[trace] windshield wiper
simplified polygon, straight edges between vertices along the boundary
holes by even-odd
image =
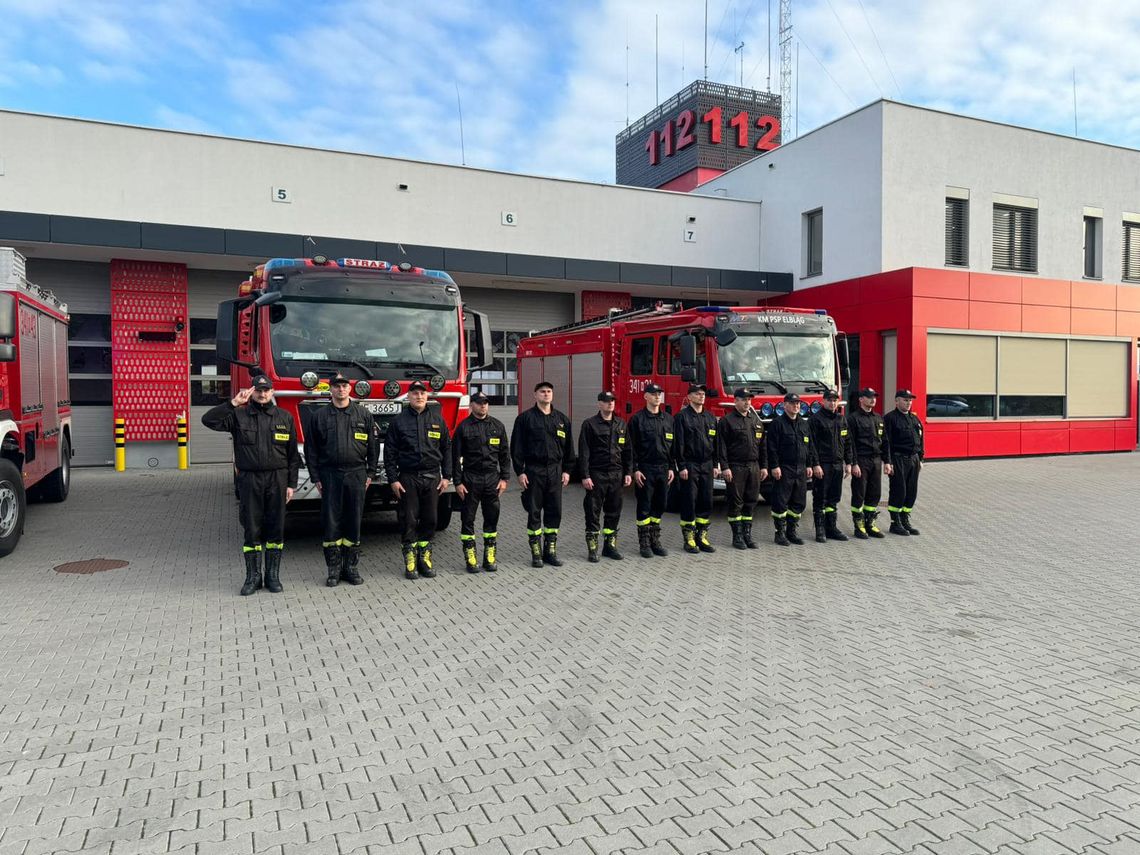
[[[774,379],[763,379],[761,380],[744,381],[743,383],[744,387],[750,390],[757,385],[771,385],[775,387],[783,394],[788,394],[788,389],[784,384]],[[757,391],[763,391],[758,389]]]
[[[442,375],[442,371],[430,363],[425,361],[382,359],[371,359],[369,364],[428,370],[432,374],[438,374]]]
[[[808,390],[810,390],[818,388],[821,393],[825,393],[830,391],[831,387],[823,381],[818,379],[803,379],[796,382],[802,382],[806,384]]]
[[[307,362],[320,362],[343,365],[351,365],[359,368],[365,374],[368,379],[374,379],[374,375],[364,363],[354,359],[348,359],[330,358],[327,357],[318,359],[303,359],[298,361]]]

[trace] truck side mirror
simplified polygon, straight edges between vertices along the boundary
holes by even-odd
[[[11,343],[6,344],[0,344],[0,363],[16,361],[17,356],[16,345]]]
[[[683,369],[687,367],[695,367],[697,359],[696,352],[696,339],[692,334],[687,334],[680,337],[679,342],[679,351],[680,363]]]
[[[719,347],[725,347],[733,343],[737,338],[737,332],[730,326],[719,326],[715,333],[715,341]]]
[[[841,389],[848,389],[850,385],[850,357],[847,336],[845,333],[838,333],[836,339],[838,354],[838,359],[840,370],[840,377]]]
[[[491,343],[491,335],[488,315],[464,307],[464,314],[471,317],[474,323],[474,331],[476,358],[476,363],[471,370],[478,370],[492,367],[494,361]]]
[[[681,381],[685,383],[695,383],[697,379],[697,372],[695,366],[689,366],[687,367],[682,367],[680,374]]]
[[[15,311],[16,301],[14,297],[10,295],[0,295],[0,338],[13,338],[16,334],[16,318]]]
[[[216,338],[216,352],[218,360],[223,363],[234,363],[239,362],[237,355],[237,339],[240,310],[250,301],[239,299],[219,302],[217,313]]]

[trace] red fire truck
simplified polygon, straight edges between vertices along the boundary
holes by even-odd
[[[13,552],[23,532],[27,499],[63,502],[69,493],[71,461],[71,410],[67,366],[67,306],[46,291],[26,281],[24,257],[11,248],[0,248],[0,438],[0,557]]]
[[[219,303],[216,341],[219,361],[231,363],[232,389],[247,387],[252,373],[264,373],[273,379],[276,403],[293,414],[302,437],[310,416],[319,407],[329,405],[328,380],[339,370],[354,380],[354,396],[374,415],[382,435],[406,402],[407,387],[414,379],[426,382],[433,391],[428,405],[438,407],[450,431],[469,413],[468,372],[483,367],[490,358],[490,335],[487,315],[463,307],[456,282],[446,272],[368,259],[331,259],[318,255],[308,259],[272,259],[256,268],[251,278],[240,285],[237,299]],[[396,504],[383,469],[382,458],[367,497],[370,507],[391,508]],[[295,500],[319,498],[303,467]],[[452,494],[440,498],[439,527],[446,527],[451,516]],[[473,343],[477,358],[469,364],[468,351]]]

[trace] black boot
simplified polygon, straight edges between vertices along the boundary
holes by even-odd
[[[878,515],[878,511],[868,511],[864,513],[864,523],[867,535],[871,538],[880,539],[885,539],[885,534],[877,527],[876,519]]]
[[[742,536],[745,546],[749,549],[758,549],[758,544],[752,539],[752,529],[753,523],[751,519],[746,519],[741,522]]]
[[[261,562],[261,551],[249,550],[244,552],[246,575],[245,581],[240,591],[240,596],[248,596],[253,594],[262,587]]]
[[[732,533],[732,547],[736,549],[743,550],[747,548],[743,538],[743,522],[735,520],[730,522],[730,526]]]
[[[824,514],[825,531],[827,539],[842,541],[847,541],[848,537],[838,528],[837,515],[836,511]]]
[[[786,518],[773,517],[775,532],[774,541],[776,545],[788,546],[789,542],[785,534],[786,522]]]
[[[694,524],[682,524],[681,527],[683,538],[683,548],[686,553],[695,554],[699,554],[700,550],[697,544]]]
[[[404,577],[409,580],[414,580],[418,578],[416,548],[414,544],[405,544],[402,548],[403,559],[404,563]],[[330,585],[334,584],[330,577]]]
[[[265,552],[265,577],[264,582],[266,589],[272,593],[281,593],[283,590],[280,580],[280,567],[282,555],[282,549],[267,549]]]
[[[430,542],[419,544],[416,548],[416,567],[418,574],[426,578],[434,578],[437,574],[432,565],[432,546]]]
[[[623,560],[623,555],[618,551],[617,544],[617,529],[604,534],[604,541],[602,555],[612,560]]]
[[[360,554],[360,545],[341,545],[341,566],[340,579],[352,585],[359,585],[363,584],[363,580],[358,571],[358,567]]]
[[[586,541],[588,553],[588,563],[597,563],[600,561],[599,546],[599,533],[587,531],[586,534]]]
[[[864,511],[852,511],[854,530],[854,536],[858,539],[868,540],[868,534]]]
[[[787,539],[791,544],[799,545],[803,545],[804,541],[797,535],[798,519],[789,515],[786,519],[786,526],[785,530]]]
[[[827,539],[824,522],[824,516],[822,511],[813,511],[813,517],[815,532],[815,541],[818,543],[826,543]]]
[[[323,553],[326,564],[327,575],[326,584],[329,587],[336,587],[340,582],[341,562],[340,547],[337,545],[323,546]]]
[[[531,553],[531,564],[532,568],[543,568],[543,552],[542,548],[541,535],[529,535],[529,545]]]
[[[496,536],[488,536],[484,534],[484,544],[483,569],[487,572],[493,572],[497,571],[497,559],[496,555],[497,551]]]
[[[651,545],[651,524],[637,526],[637,530],[639,547],[639,556],[646,559],[652,558],[654,554]]]
[[[668,550],[662,545],[661,538],[661,526],[659,522],[655,522],[650,525],[650,545],[653,555],[663,557],[668,556]]]
[[[542,559],[544,563],[554,567],[559,567],[563,566],[563,562],[557,557],[557,533],[544,534],[544,539]]]
[[[698,523],[696,527],[696,539],[697,545],[700,551],[706,553],[715,553],[716,549],[712,544],[708,536],[710,527],[708,523]]]
[[[890,513],[891,523],[889,529],[889,531],[893,534],[904,536],[909,536],[909,532],[902,524],[899,518],[900,516],[899,512],[891,511]]]
[[[474,539],[472,538],[461,538],[461,547],[463,552],[465,568],[468,573],[475,573],[479,572],[479,568],[477,552]]]
[[[910,536],[916,536],[920,534],[919,530],[912,526],[910,522],[910,513],[905,511],[900,513],[899,517],[900,523]]]

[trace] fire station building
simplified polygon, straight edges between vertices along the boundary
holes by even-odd
[[[76,464],[105,465],[113,459],[112,419],[128,417],[128,466],[169,466],[175,459],[175,416],[189,413],[191,462],[229,461],[228,437],[196,428],[199,413],[230,392],[226,365],[218,365],[213,348],[217,302],[231,298],[255,265],[275,256],[378,258],[449,270],[466,303],[491,316],[496,365],[473,378],[509,420],[518,400],[514,346],[527,332],[657,300],[748,305],[767,303],[827,309],[847,334],[854,367],[853,387],[913,388],[918,412],[927,418],[928,455],[946,457],[1128,450],[1137,446],[1137,340],[1140,329],[1140,152],[881,101],[735,166],[680,179],[664,150],[655,158],[676,187],[698,185],[689,193],[532,177],[461,167],[0,111],[0,243],[26,255],[28,278],[68,303],[72,319],[69,349]]]

